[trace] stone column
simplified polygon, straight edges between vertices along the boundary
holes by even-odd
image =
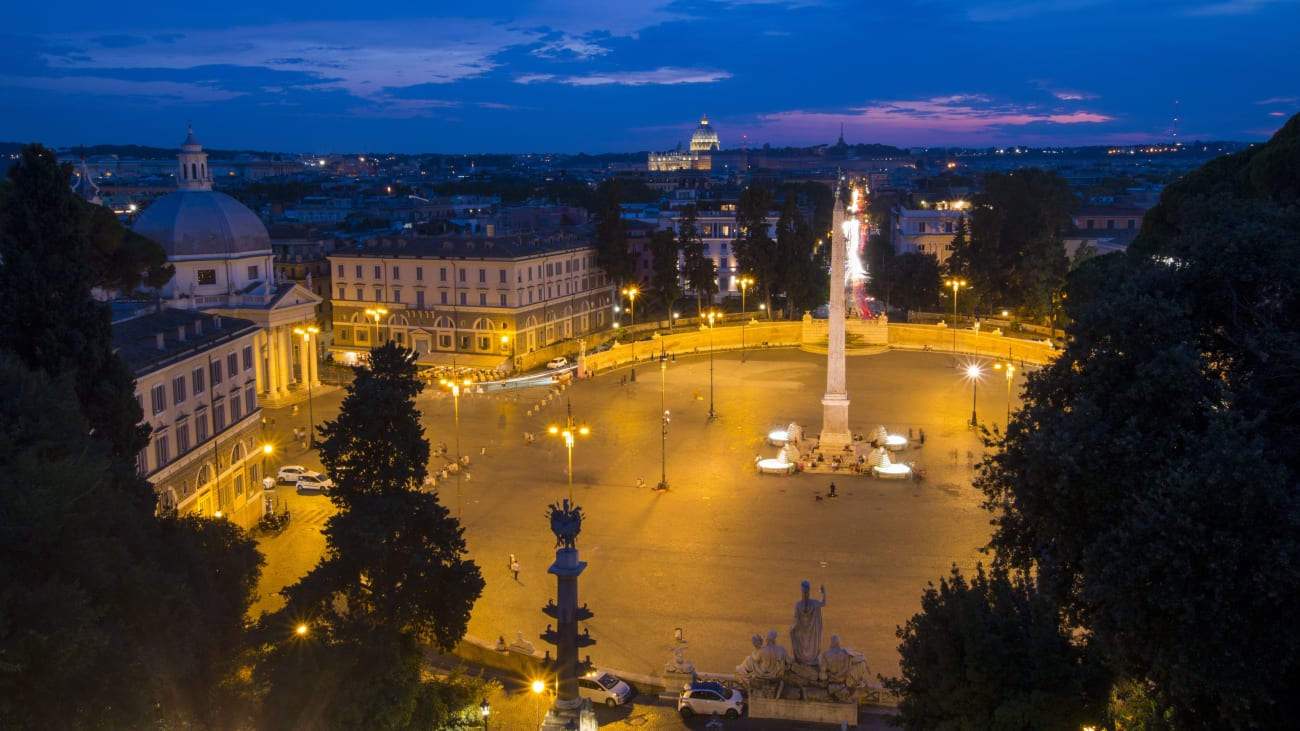
[[[280,389],[278,397],[286,397],[289,392],[290,378],[289,361],[291,357],[291,352],[287,328],[278,325],[275,329],[276,353],[274,364]]]
[[[265,350],[266,356],[264,365],[266,376],[266,392],[269,398],[274,399],[279,397],[281,390],[279,375],[276,363],[278,344],[274,335],[275,331],[273,327],[263,331],[263,338],[266,346]]]
[[[313,387],[321,385],[318,378],[318,357],[317,342],[320,336],[318,332],[306,339],[305,349],[307,362],[304,368],[304,372],[306,383]]]

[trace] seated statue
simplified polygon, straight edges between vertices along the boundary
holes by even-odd
[[[761,649],[763,644],[763,639],[761,635],[755,634],[752,638],[753,650],[736,669],[736,675],[741,682],[748,687],[752,680],[756,678],[760,660]]]
[[[774,629],[767,634],[766,644],[759,650],[757,668],[755,675],[759,680],[776,680],[782,678],[790,664],[790,657],[784,648],[776,644],[777,633]]]
[[[827,684],[827,689],[832,698],[839,701],[849,700],[868,685],[870,671],[864,656],[860,653],[842,648],[838,636],[831,636],[830,646],[821,656],[821,669],[820,680]]]

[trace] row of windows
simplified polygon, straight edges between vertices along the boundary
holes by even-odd
[[[250,383],[244,390],[242,397],[236,395],[227,399],[220,397],[215,398],[211,406],[210,416],[202,406],[197,410],[192,421],[187,417],[179,418],[172,428],[163,428],[155,432],[151,439],[153,446],[153,461],[156,470],[173,461],[172,444],[173,435],[175,442],[175,458],[182,456],[198,445],[208,440],[210,434],[218,434],[227,427],[227,409],[229,413],[230,424],[236,424],[247,414],[253,413],[257,408],[255,384]],[[194,442],[191,443],[191,422],[194,428]]]
[[[199,269],[196,273],[196,280],[198,285],[213,285],[217,284],[217,273],[215,269]],[[249,280],[256,280],[260,279],[260,269],[258,265],[249,265],[247,268],[247,275]]]
[[[201,366],[193,369],[188,380],[189,392],[196,396],[205,392],[208,378],[214,386],[221,384],[225,375],[234,378],[242,371],[247,373],[253,371],[253,346],[247,345],[240,353],[232,352],[227,354],[223,360],[219,357],[210,360],[207,368]],[[157,415],[165,411],[168,405],[166,384],[157,384],[151,388],[150,399],[151,414]],[[187,378],[183,374],[173,378],[171,386],[171,405],[178,405],[187,401]]]
[[[572,282],[565,282],[562,293],[557,285],[547,285],[545,299],[588,291],[591,286],[589,279],[583,278],[580,289],[575,290]],[[380,303],[389,302],[400,304],[404,302],[401,287],[392,288],[391,300],[385,300],[383,288],[375,287],[373,291],[374,299],[369,301]],[[542,287],[527,289],[528,297],[527,304],[533,304],[543,300]],[[416,290],[414,305],[415,309],[425,309],[427,304],[424,290]],[[355,301],[366,302],[366,294],[364,286],[354,286]],[[338,287],[338,301],[348,301],[348,285],[341,283]],[[489,292],[478,292],[477,306],[489,306]],[[498,293],[498,301],[496,306],[509,307],[508,293]],[[468,292],[459,292],[458,305],[469,306]],[[451,305],[447,291],[441,291],[438,304]],[[724,268],[729,266],[729,259],[723,258],[719,265]]]
[[[520,269],[519,279],[522,283],[525,271],[529,282],[534,280],[534,273],[541,280],[544,271],[547,277],[576,273],[587,270],[589,266],[594,264],[594,257],[585,257],[578,259],[571,259],[560,262],[549,262]],[[508,283],[508,270],[500,267],[497,271],[497,282],[503,284]],[[480,267],[477,271],[477,281],[484,284],[488,282],[488,269]],[[416,265],[414,269],[415,281],[425,281],[424,266]],[[468,281],[468,268],[456,268],[458,281],[463,283]],[[383,265],[372,265],[373,279],[383,280]],[[448,267],[438,267],[438,282],[448,282]],[[392,265],[392,281],[401,281],[401,265]],[[363,279],[364,265],[353,264],[355,278]],[[337,277],[342,278],[346,277],[346,264],[338,263],[337,268]]]

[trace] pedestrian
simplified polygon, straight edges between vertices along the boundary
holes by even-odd
[[[828,496],[830,498],[836,498],[837,496],[836,488],[835,483],[831,482],[829,487]]]
[[[926,438],[925,433],[923,427],[918,430],[919,438],[920,445],[924,445]]]
[[[296,417],[298,413],[299,409],[298,405],[294,404],[296,405],[293,405],[291,411],[291,415]]]
[[[514,580],[518,582],[519,576],[520,566],[518,562],[512,559],[511,566],[511,572],[512,570]]]

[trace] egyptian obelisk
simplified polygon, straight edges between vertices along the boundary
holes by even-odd
[[[849,400],[846,388],[845,366],[846,268],[845,260],[844,205],[841,199],[842,178],[835,184],[831,248],[827,374],[827,385],[823,399],[823,424],[819,440],[819,448],[823,453],[838,452],[853,442],[848,423]]]

